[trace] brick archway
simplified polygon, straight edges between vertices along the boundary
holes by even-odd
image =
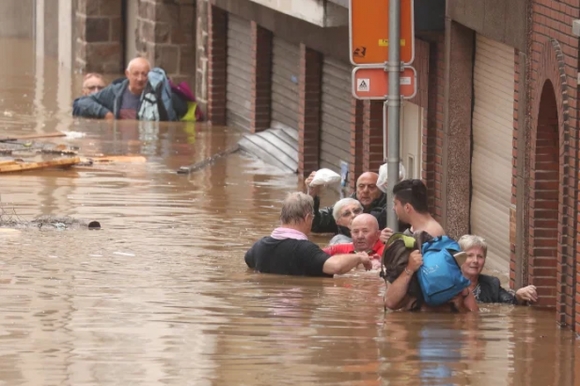
[[[564,63],[564,55],[558,41],[551,39],[544,43],[538,64],[538,70],[532,97],[532,124],[529,159],[530,170],[529,179],[530,188],[528,246],[526,267],[528,284],[537,285],[540,298],[539,306],[556,307],[558,322],[573,325],[574,303],[573,285],[574,281],[574,257],[575,203],[567,199],[574,196],[575,189],[573,180],[569,176],[570,162],[569,151],[570,141],[568,109],[568,97]]]

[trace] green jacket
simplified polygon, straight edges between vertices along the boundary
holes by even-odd
[[[311,232],[316,233],[324,233],[343,234],[351,238],[350,231],[348,228],[337,225],[332,214],[333,210],[333,206],[320,209],[320,199],[317,195],[314,199],[314,211],[315,215],[312,225]],[[386,194],[381,193],[381,196],[374,200],[369,207],[364,209],[364,213],[368,213],[376,217],[379,222],[379,229],[383,229],[386,225],[386,216],[384,216],[383,212],[386,206]],[[349,197],[357,199],[356,192]]]

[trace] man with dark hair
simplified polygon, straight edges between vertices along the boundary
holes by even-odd
[[[393,188],[393,204],[395,213],[400,221],[410,225],[409,232],[414,233],[422,231],[426,232],[433,237],[444,235],[445,232],[441,225],[432,217],[428,210],[427,188],[421,180],[417,179],[407,179],[396,184]],[[381,241],[386,243],[394,232],[389,228],[384,228],[381,233]]]
[[[410,228],[405,233],[418,234],[423,231],[432,237],[444,236],[445,232],[441,225],[432,217],[428,210],[427,189],[423,182],[418,179],[408,179],[400,182],[393,187],[393,196],[394,210],[400,221],[410,224]],[[420,250],[413,250],[409,255],[408,262],[402,273],[393,281],[386,281],[387,287],[384,298],[385,307],[394,310],[402,309],[411,310],[421,309],[426,310],[441,310],[449,309],[448,303],[438,308],[428,307],[409,294],[409,288],[412,278],[423,264],[423,257]],[[478,307],[472,294],[466,288],[450,301],[453,310],[464,311],[477,311]],[[380,240],[386,243],[393,233],[392,229],[386,228],[381,233]]]
[[[314,215],[313,211],[314,203],[312,197],[299,191],[288,195],[283,204],[280,217],[281,225],[272,232],[270,236],[265,237],[255,243],[245,254],[245,261],[248,267],[263,273],[303,276],[324,276],[331,277],[335,274],[344,274],[361,264],[369,271],[372,267],[371,259],[366,252],[351,254],[338,254],[331,257],[315,244],[308,240],[307,235],[310,231]]]

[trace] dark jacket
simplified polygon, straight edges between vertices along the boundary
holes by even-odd
[[[96,118],[103,119],[107,113],[111,112],[118,120],[119,116],[123,94],[128,86],[128,80],[126,79],[120,82],[114,82],[97,93],[90,95],[78,98],[73,103],[73,116],[78,116],[88,118]]]
[[[320,209],[320,199],[317,195],[314,199],[314,206],[313,210],[315,215],[312,225],[311,231],[315,233],[331,233],[335,234],[339,233],[349,237],[351,237],[349,228],[343,227],[338,227],[332,214],[333,206]],[[382,193],[379,197],[372,202],[368,209],[364,208],[364,213],[368,213],[376,217],[379,221],[379,230],[385,228],[386,224],[386,216],[384,216],[384,221],[380,221],[379,217],[386,205],[386,194]],[[356,192],[349,197],[357,199]]]
[[[129,83],[126,78],[119,78],[114,81],[108,86],[99,92],[91,95],[78,98],[73,101],[73,116],[103,119],[108,112],[113,113],[114,117],[118,120],[122,102],[122,97]],[[178,96],[172,93],[172,100],[174,109],[178,118],[183,117],[187,111],[187,104]],[[158,107],[161,120],[167,120],[167,113],[160,97],[158,98]]]
[[[500,280],[496,277],[480,274],[478,280],[480,291],[474,290],[474,294],[477,301],[481,303],[495,303],[518,304],[517,298],[513,292],[504,289],[500,284]]]

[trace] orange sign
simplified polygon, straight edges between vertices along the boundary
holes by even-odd
[[[350,50],[351,64],[356,65],[383,64],[388,61],[389,31],[389,0],[350,0]],[[413,0],[400,0],[400,61],[410,65],[414,59],[414,17]]]
[[[383,100],[388,99],[389,85],[388,74],[385,70],[384,65],[380,67],[358,67],[354,68],[352,77],[353,81],[352,88],[352,93],[355,98],[360,99],[370,99]],[[405,99],[411,99],[416,95],[417,89],[417,77],[415,68],[408,66],[403,66],[400,77],[400,94]]]

